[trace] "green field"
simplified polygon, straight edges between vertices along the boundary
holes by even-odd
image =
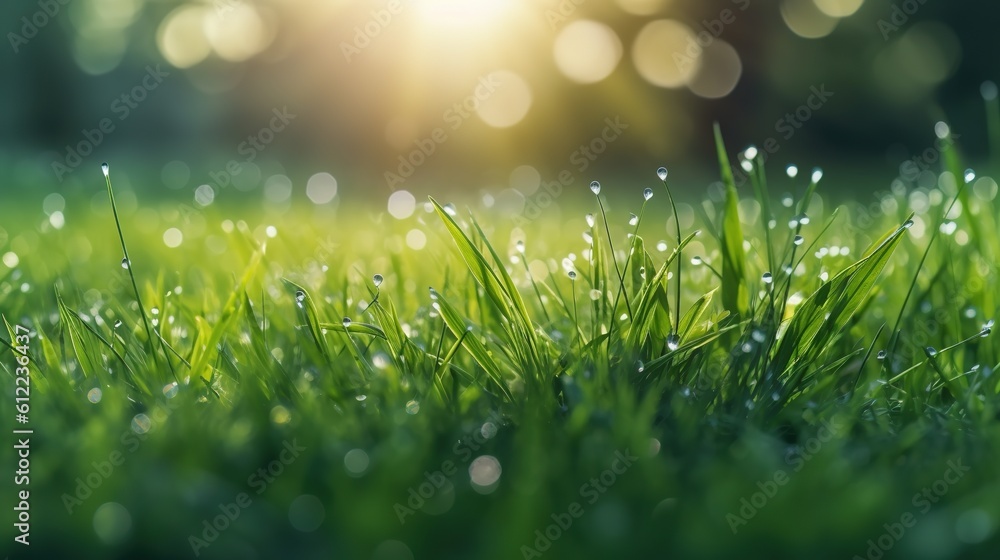
[[[5,321],[0,362],[8,388],[0,409],[10,429],[31,428],[30,488],[30,548],[17,548],[16,508],[1,532],[10,557],[459,559],[464,558],[994,558],[999,546],[1000,349],[990,332],[997,309],[997,182],[965,170],[951,142],[944,142],[937,186],[898,185],[867,197],[841,201],[820,172],[753,169],[738,191],[728,170],[716,195],[689,201],[670,197],[686,189],[651,169],[635,171],[633,185],[565,189],[555,210],[533,221],[514,220],[477,200],[418,202],[412,216],[397,220],[378,206],[345,200],[330,208],[296,204],[284,213],[219,201],[205,208],[114,190],[95,167],[91,192],[68,194],[48,216],[4,204],[0,304]],[[22,365],[30,374],[29,422],[15,423],[15,388]],[[16,470],[18,448],[6,445],[1,463]],[[21,502],[12,489],[4,495],[4,508]]]

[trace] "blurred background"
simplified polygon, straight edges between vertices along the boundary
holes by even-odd
[[[731,150],[770,143],[768,169],[822,165],[830,179],[867,192],[888,187],[903,163],[934,145],[933,123],[946,117],[972,163],[987,156],[983,96],[996,96],[997,64],[993,30],[1000,8],[993,2],[931,0],[459,0],[20,0],[0,5],[6,44],[0,57],[5,77],[0,94],[0,192],[6,198],[26,187],[55,192],[99,184],[98,164],[108,159],[122,172],[124,187],[205,204],[243,191],[261,193],[269,204],[298,199],[324,205],[347,198],[376,197],[382,205],[394,191],[404,214],[411,197],[440,192],[479,192],[516,210],[552,180],[579,188],[598,178],[611,190],[654,179],[653,170],[666,164],[676,187],[698,197],[717,175],[711,139],[711,123],[719,121]]]

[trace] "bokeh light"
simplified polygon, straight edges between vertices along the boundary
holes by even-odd
[[[653,85],[668,88],[677,88],[688,84],[701,67],[701,49],[693,32],[689,27],[675,20],[664,19],[651,22],[642,28],[635,41],[632,51],[633,61],[639,74]]]
[[[559,33],[554,46],[554,57],[559,70],[568,78],[579,83],[593,83],[603,80],[613,72],[622,57],[622,43],[611,27],[595,21],[581,20],[569,24]]]

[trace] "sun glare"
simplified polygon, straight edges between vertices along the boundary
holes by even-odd
[[[503,16],[509,12],[515,3],[511,0],[417,0],[416,6],[424,24],[433,27],[456,27],[468,30],[495,25]]]

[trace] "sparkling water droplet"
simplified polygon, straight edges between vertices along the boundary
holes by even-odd
[[[798,172],[799,171],[797,166],[793,164],[786,166],[786,173],[789,178],[794,178],[797,176]]]
[[[374,274],[373,277],[373,283],[376,288],[381,286],[380,285],[384,282],[384,277],[380,274]]]
[[[964,176],[966,184],[967,183],[971,183],[976,177],[976,173],[971,169],[967,169]]]
[[[143,413],[141,413],[134,416],[131,423],[131,427],[134,432],[138,434],[143,434],[149,431],[151,425],[151,421],[147,415]]]
[[[748,173],[753,171],[753,165],[752,161],[748,159],[745,159],[741,161],[740,165],[743,170]]]
[[[165,397],[169,399],[173,398],[178,394],[179,390],[177,382],[171,382],[163,387],[162,391]]]
[[[802,225],[808,225],[810,222],[810,218],[805,214],[800,214],[797,218],[798,223]]]
[[[650,188],[646,188],[643,192],[643,196],[644,200],[648,201],[652,198],[654,194],[652,189]]]
[[[577,277],[577,273],[574,271],[571,270],[567,272],[568,276],[571,280],[575,280]]]
[[[938,353],[938,351],[933,347],[929,346],[925,348],[925,352],[928,357],[935,357]]]
[[[744,155],[747,160],[755,160],[758,154],[758,149],[753,145],[750,146],[745,149]]]
[[[957,229],[957,223],[953,221],[944,221],[940,227],[940,231],[946,235],[952,235]]]
[[[586,216],[586,221],[589,227],[593,228],[595,225],[595,218],[594,214],[590,213],[589,212]]]
[[[123,324],[121,320],[116,320],[116,322],[114,324],[114,328],[116,329],[122,326],[122,324]]]
[[[525,244],[523,240],[518,240],[515,245],[516,251],[521,254],[525,254]]]
[[[811,179],[813,183],[818,183],[823,178],[824,174],[823,170],[819,167],[815,167],[812,172]]]
[[[582,233],[582,237],[585,242],[589,245],[593,245],[593,237],[589,232],[585,231],[583,232]]]
[[[345,329],[351,326],[352,322],[352,321],[349,317],[345,317],[342,319],[342,323]]]
[[[639,270],[640,277],[645,278],[646,276],[646,271],[645,267],[640,267]]]
[[[877,354],[877,359],[881,361],[885,359],[888,353],[884,350],[880,350]]]
[[[453,217],[457,215],[457,211],[453,203],[448,203],[443,206],[443,208],[446,213]]]
[[[600,290],[596,289],[592,289],[589,294],[592,301],[596,301],[600,300],[602,296],[602,292]]]
[[[991,333],[991,327],[983,327],[980,333],[980,337],[984,338],[988,337]]]
[[[773,281],[773,277],[771,273],[770,272],[766,272],[762,274],[762,281],[767,284],[771,284]]]
[[[637,371],[640,373],[644,372],[644,364],[641,360],[637,362]]]
[[[659,167],[656,172],[658,177],[661,181],[665,181],[667,179],[668,175],[668,170],[664,167]]]
[[[297,290],[295,296],[296,301],[300,303],[304,301],[306,299],[306,295],[304,291],[300,290]]]
[[[109,177],[109,164],[106,162],[102,162],[101,167],[102,171],[105,177]]]
[[[691,258],[690,263],[695,266],[699,266],[703,264],[703,261],[702,257],[696,255]]]
[[[793,240],[794,245],[799,246],[803,244],[804,242],[804,238],[800,235],[796,235]]]
[[[365,401],[367,398],[368,397],[364,394],[359,394],[355,396],[356,401],[361,402]]]
[[[415,400],[411,400],[406,403],[405,409],[406,413],[410,415],[414,415],[418,413],[420,408],[420,403]]]
[[[914,224],[913,220],[911,219],[910,219],[903,223],[902,227],[905,229],[910,229]]]
[[[638,216],[633,213],[630,213],[629,222],[628,222],[630,226],[634,226],[638,224],[639,219]]]
[[[122,268],[127,270],[130,269],[130,263],[128,259],[127,258],[123,258],[121,262],[121,264]]]
[[[671,333],[667,338],[666,342],[667,348],[671,351],[675,351],[679,348],[680,344],[680,339],[679,335],[675,333]]]
[[[599,194],[601,190],[601,184],[597,181],[596,180],[591,182],[590,187],[590,188],[594,194]]]
[[[102,390],[96,387],[87,392],[87,397],[90,403],[95,404],[101,401],[102,395]]]
[[[751,333],[751,337],[755,342],[760,343],[764,343],[766,340],[766,334],[763,330],[759,329],[754,329]]]

